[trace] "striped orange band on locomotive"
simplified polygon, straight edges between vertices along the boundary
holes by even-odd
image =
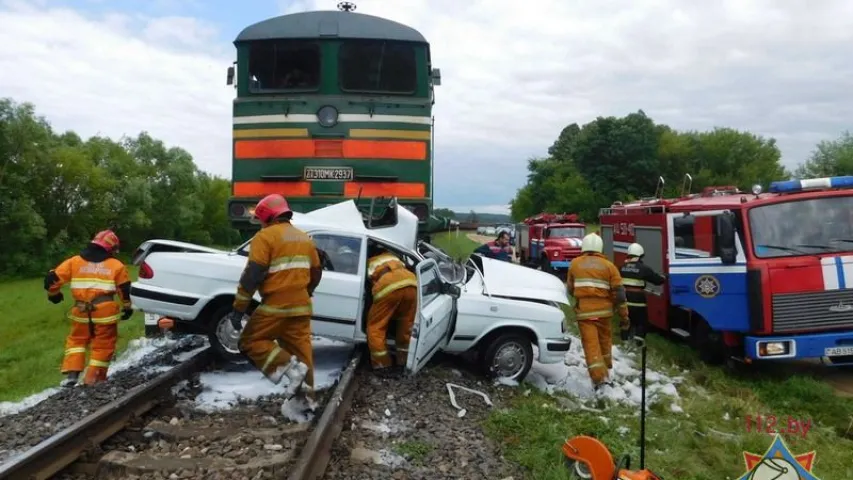
[[[426,197],[426,186],[422,183],[376,182],[345,182],[344,187],[344,197],[358,197],[360,189],[362,197],[389,196],[396,196],[402,198],[421,198]],[[277,193],[289,197],[306,197],[311,196],[311,182],[300,181],[296,182],[239,182],[233,182],[232,189],[233,195],[239,197],[254,197]]]
[[[328,140],[306,139],[270,139],[268,140],[236,140],[234,147],[234,153],[235,159],[276,159],[299,158],[332,158],[365,159],[413,160],[427,160],[427,143],[423,141],[393,141],[340,139]]]

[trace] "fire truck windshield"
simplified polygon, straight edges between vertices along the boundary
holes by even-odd
[[[768,258],[848,251],[853,247],[853,196],[837,196],[773,204],[752,208],[749,212],[749,220],[754,254],[760,258]]]
[[[549,227],[547,237],[550,238],[580,238],[584,237],[585,233],[585,229],[582,227],[555,227],[550,229]]]

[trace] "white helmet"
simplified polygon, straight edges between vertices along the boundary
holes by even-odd
[[[640,257],[644,255],[644,250],[642,246],[638,243],[633,243],[628,246],[627,255],[629,256]]]
[[[581,248],[581,252],[591,252],[602,253],[603,249],[603,241],[601,237],[595,233],[590,233],[583,238]]]

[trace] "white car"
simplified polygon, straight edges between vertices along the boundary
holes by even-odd
[[[369,227],[353,201],[347,201],[305,214],[295,213],[291,223],[310,235],[320,251],[324,266],[323,278],[313,294],[312,330],[315,335],[357,343],[366,343],[365,321],[371,298],[366,280],[367,246],[374,241],[399,254],[418,278],[420,295],[407,368],[412,375],[418,372],[438,350],[456,354],[476,349],[481,364],[488,375],[520,380],[525,377],[533,362],[533,344],[538,347],[538,361],[542,363],[561,363],[570,346],[562,306],[570,304],[565,285],[552,275],[509,263],[474,255],[462,266],[432,245],[417,241],[417,216],[392,202],[391,226]],[[214,349],[224,359],[237,362],[245,359],[237,348],[237,336],[226,317],[230,311],[237,285],[248,256],[249,241],[231,252],[170,240],[149,240],[140,245],[133,257],[133,263],[140,266],[139,280],[131,286],[131,299],[135,308],[146,313],[146,334],[158,333],[157,321],[164,316],[175,321],[174,331],[207,334]],[[392,344],[395,332],[391,326],[387,336]],[[262,300],[256,293],[252,309]]]

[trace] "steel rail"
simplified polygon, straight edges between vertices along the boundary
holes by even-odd
[[[341,378],[330,397],[318,422],[302,449],[292,469],[289,480],[316,480],[322,478],[331,456],[331,449],[334,442],[342,430],[344,420],[350,408],[358,383],[356,372],[363,362],[365,357],[362,346],[355,346],[347,367],[342,373]]]
[[[12,458],[6,463],[0,465],[0,479],[22,480],[27,479],[46,480],[75,461],[88,449],[99,444],[125,427],[133,418],[141,415],[155,407],[160,401],[161,395],[175,384],[207,366],[214,358],[211,348],[207,347],[171,370],[142,385],[135,387],[119,398],[105,405],[86,417],[46,439],[20,455]]]

